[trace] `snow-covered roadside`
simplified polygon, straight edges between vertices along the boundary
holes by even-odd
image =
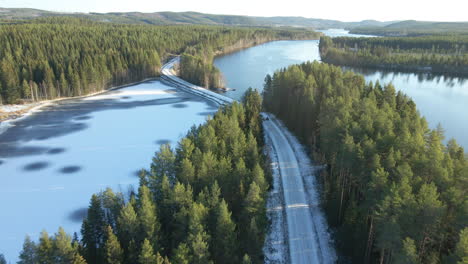
[[[177,56],[164,65],[161,69],[161,76],[162,80],[175,87],[187,92],[197,95],[214,102],[219,105],[232,104],[235,100],[220,94],[211,91],[205,88],[197,86],[186,81],[180,78],[175,75],[173,69],[176,64],[180,63],[180,58],[181,57]]]
[[[273,182],[272,181],[273,187],[268,194],[267,203],[267,215],[270,225],[265,241],[263,249],[266,264],[276,264],[289,263],[289,254],[288,252],[289,248],[285,242],[287,239],[287,229],[285,225],[285,211],[283,205],[284,204],[283,199],[282,184],[280,178],[277,155],[270,138],[267,133],[264,133],[264,137],[267,155],[270,157]]]
[[[337,257],[334,249],[333,242],[328,229],[328,225],[321,207],[321,203],[320,196],[321,188],[316,179],[316,174],[319,170],[323,169],[323,165],[313,165],[303,145],[298,140],[286,127],[281,121],[275,118],[270,119],[281,129],[290,145],[293,149],[298,162],[307,195],[308,202],[311,206],[312,219],[314,223],[315,232],[319,234],[318,241],[320,248],[325,259],[334,260],[336,261]]]
[[[11,115],[14,117],[6,117],[8,118],[0,122],[0,135],[4,133],[17,122],[22,120],[26,118],[36,112],[40,111],[44,107],[52,104],[59,101],[63,100],[84,98],[91,97],[109,92],[110,91],[120,89],[125,87],[134,85],[155,79],[153,78],[149,78],[141,81],[136,82],[118,86],[112,87],[108,89],[85,95],[73,97],[59,98],[51,100],[42,101],[29,104],[21,105],[0,105],[0,114],[2,111],[8,113],[18,112],[18,114]]]

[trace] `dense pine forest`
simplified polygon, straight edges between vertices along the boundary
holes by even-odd
[[[264,91],[264,106],[266,110],[275,114],[307,145],[316,161],[329,165],[320,177],[324,187],[324,204],[329,223],[335,231],[335,241],[341,252],[343,262],[350,260],[354,263],[468,263],[468,194],[468,162],[464,150],[452,139],[445,146],[443,128],[429,129],[426,121],[420,115],[414,102],[390,84],[383,86],[378,83],[366,83],[363,76],[343,71],[338,67],[315,62],[291,66],[266,77]]]
[[[363,38],[356,38],[342,37],[336,38],[322,37],[320,43],[320,51],[321,57],[324,62],[340,65],[363,67],[378,68],[407,71],[421,71],[442,74],[450,74],[464,76],[468,75],[468,35],[430,35],[432,36],[408,37]]]
[[[208,87],[218,87],[220,75],[211,63],[214,53],[228,51],[230,47],[241,47],[245,43],[252,45],[262,42],[275,39],[318,38],[318,33],[293,29],[239,28],[232,27],[183,25],[173,26],[128,25],[95,22],[84,19],[65,17],[55,17],[21,21],[0,25],[0,104],[15,103],[26,100],[33,101],[80,95],[84,95],[111,87],[157,76],[162,62],[172,54],[185,54],[194,60],[182,59],[183,76],[193,74],[199,78],[195,83]]]
[[[43,231],[37,244],[26,237],[19,264],[44,263],[57,264],[106,263],[175,264],[238,263],[263,263],[262,250],[267,224],[265,201],[271,180],[270,172],[266,169],[269,165],[263,153],[262,133],[260,121],[261,95],[251,90],[243,98],[243,104],[235,103],[220,110],[202,126],[192,128],[174,150],[168,145],[163,145],[155,155],[149,171],[141,170],[138,191],[127,195],[115,193],[110,189],[92,196],[87,215],[82,224],[81,239],[67,235],[61,227],[57,233],[51,236]]]

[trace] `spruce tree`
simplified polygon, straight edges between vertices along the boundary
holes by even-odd
[[[18,264],[33,264],[37,263],[36,245],[35,244],[30,238],[29,236],[26,236],[25,241],[24,240],[22,251],[20,252]]]
[[[84,256],[88,263],[102,263],[104,255],[102,249],[104,245],[105,223],[105,215],[101,205],[101,201],[97,195],[93,195],[91,199],[89,208],[88,209],[87,217],[83,221],[81,230],[82,238],[82,242],[84,249]]]
[[[40,235],[39,243],[37,247],[37,252],[38,262],[42,264],[54,264],[54,257],[53,259],[54,253],[53,242],[46,231],[42,231]]]
[[[138,204],[139,202],[138,213],[138,217],[140,229],[140,234],[139,241],[144,241],[142,240],[147,239],[150,241],[153,248],[156,249],[158,248],[158,244],[157,233],[159,232],[160,226],[156,214],[156,208],[154,203],[149,189],[145,186],[141,186],[138,193],[139,197]]]
[[[111,227],[112,226],[108,226],[106,231],[106,237],[107,239],[105,244],[106,262],[108,264],[122,264],[124,260],[123,251],[119,242]]]
[[[226,203],[223,199],[219,204],[216,210],[216,226],[214,236],[212,240],[213,249],[214,255],[214,259],[216,263],[238,263],[237,254],[237,247],[236,226],[234,222],[231,217],[231,214]]]
[[[154,254],[153,247],[148,239],[144,239],[141,249],[140,256],[139,254],[138,260],[139,264],[151,264],[160,263],[156,260],[158,260],[157,256]]]
[[[190,264],[190,250],[187,245],[186,243],[180,243],[174,252],[174,256],[172,258],[172,263],[175,264]]]
[[[133,263],[137,261],[138,256],[138,252],[137,238],[139,226],[138,218],[133,206],[131,202],[128,202],[122,209],[117,221],[117,225],[118,229],[117,234],[122,246],[125,250],[126,257],[126,261]]]
[[[64,229],[60,226],[58,233],[56,233],[53,241],[54,253],[54,260],[53,262],[57,264],[65,264],[72,263],[76,253],[77,255],[78,253],[72,245],[72,240],[70,236],[65,233]]]

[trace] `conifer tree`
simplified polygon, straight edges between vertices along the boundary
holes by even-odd
[[[138,217],[140,228],[140,234],[139,241],[143,241],[144,239],[148,239],[152,244],[153,249],[158,247],[157,234],[159,231],[160,226],[156,214],[156,208],[153,201],[150,191],[147,187],[143,185],[139,189],[139,197],[138,204],[139,202],[138,213]]]
[[[157,256],[154,254],[152,245],[150,243],[148,239],[145,239],[143,242],[141,249],[141,252],[138,259],[140,264],[149,264],[160,263],[158,260]]]
[[[106,237],[107,239],[105,245],[106,259],[106,263],[109,264],[122,264],[124,260],[123,251],[119,242],[111,227],[109,226],[108,226],[106,231]]]
[[[177,264],[190,264],[190,249],[188,248],[186,243],[180,243],[174,252],[174,255],[172,259],[172,263]]]
[[[122,209],[117,221],[117,232],[118,238],[121,243],[122,247],[125,251],[126,258],[126,262],[131,262],[133,263],[137,261],[138,254],[137,249],[137,243],[136,239],[138,234],[139,224],[137,215],[131,202],[128,202]]]
[[[215,231],[214,236],[212,241],[214,256],[213,256],[216,263],[238,263],[238,259],[236,257],[237,251],[236,240],[237,242],[236,233],[236,226],[231,218],[231,214],[226,203],[223,199],[219,204],[217,208],[216,213],[217,218]]]
[[[100,199],[96,194],[91,197],[90,207],[89,205],[87,216],[83,221],[81,230],[82,236],[82,243],[84,247],[84,256],[88,263],[94,263],[103,262],[104,255],[102,251],[104,245],[105,223],[105,219],[104,212],[102,208]]]
[[[31,240],[29,236],[26,236],[25,241],[24,240],[22,251],[20,252],[18,264],[33,264],[37,262],[36,247],[35,243]]]
[[[54,264],[54,260],[53,256],[54,256],[53,242],[46,231],[42,231],[40,235],[39,243],[37,247],[37,253],[38,261],[39,263],[48,264]]]
[[[53,242],[54,258],[53,262],[57,264],[67,264],[72,263],[74,259],[76,254],[79,254],[76,250],[72,245],[72,240],[70,236],[65,233],[64,229],[60,226],[58,233],[56,233]]]

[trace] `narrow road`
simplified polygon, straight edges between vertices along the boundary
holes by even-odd
[[[266,113],[262,113],[263,117],[268,117],[269,120],[263,120],[264,132],[271,140],[277,158],[284,198],[283,205],[286,217],[286,234],[289,251],[289,263],[296,264],[331,264],[335,262],[334,250],[330,248],[328,231],[326,229],[326,221],[322,221],[323,218],[317,204],[309,204],[308,194],[299,163],[297,151],[297,143],[291,143],[286,134],[286,128],[279,126],[279,122],[274,115]],[[234,102],[235,100],[189,83],[177,77],[172,70],[174,64],[178,63],[180,58],[176,57],[162,67],[162,78],[170,84],[185,91],[201,96],[220,105],[228,104]],[[290,144],[296,144],[294,147]],[[318,191],[313,189],[314,192]]]
[[[284,207],[286,211],[286,215],[290,256],[291,264],[300,264],[325,263],[321,254],[321,250],[319,246],[317,235],[313,228],[314,227],[311,214],[310,206],[307,202],[305,190],[303,181],[299,167],[299,164],[294,152],[287,139],[279,127],[273,122],[274,116],[268,114],[269,121],[264,121],[264,130],[271,139],[275,150],[276,150],[283,187],[284,199]]]

